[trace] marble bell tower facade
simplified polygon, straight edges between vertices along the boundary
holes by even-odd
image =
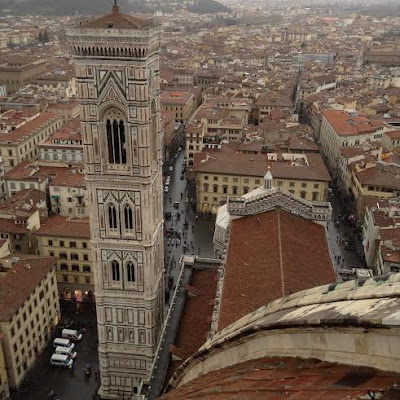
[[[67,31],[70,50],[75,60],[77,85],[80,107],[81,130],[83,139],[86,184],[90,208],[91,239],[93,251],[94,283],[98,325],[99,356],[101,384],[99,395],[104,399],[116,399],[125,398],[137,392],[141,380],[148,378],[155,353],[164,315],[164,280],[162,162],[162,149],[163,141],[160,119],[159,55],[161,28],[152,16],[122,14],[115,4],[111,13],[97,19],[82,23]]]

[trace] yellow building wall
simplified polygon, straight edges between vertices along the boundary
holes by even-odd
[[[0,400],[8,398],[9,394],[8,378],[5,360],[3,348],[2,343],[3,335],[0,331]]]
[[[9,171],[11,169],[22,161],[36,157],[39,153],[39,150],[37,146],[38,143],[46,139],[59,128],[60,128],[63,123],[61,119],[57,119],[52,123],[48,125],[45,129],[40,129],[36,131],[36,133],[30,135],[26,140],[14,145],[0,144],[0,154],[3,158],[4,162],[5,172]]]
[[[60,295],[68,299],[79,296],[86,297],[88,291],[94,292],[92,257],[90,238],[57,237],[51,236],[38,236],[38,242],[39,254],[43,256],[51,256],[57,258],[57,279]],[[71,243],[75,243],[76,247],[71,247]],[[65,256],[67,258],[60,258]],[[76,257],[79,259],[72,259]],[[80,291],[81,293],[75,292]]]
[[[41,352],[46,345],[47,341],[51,338],[52,328],[58,324],[60,315],[59,304],[59,297],[57,289],[57,283],[54,269],[52,269],[31,294],[25,302],[23,306],[19,308],[10,321],[1,323],[0,328],[4,335],[3,341],[5,360],[8,373],[10,387],[15,388],[19,386],[30,367],[35,363],[37,355]]]
[[[196,185],[197,197],[197,210],[201,212],[209,212],[216,213],[220,205],[226,202],[228,196],[241,196],[259,187],[264,184],[263,177],[236,176],[202,173],[198,173]],[[279,187],[296,195],[310,201],[326,201],[329,186],[328,182],[322,181],[293,180],[274,178],[273,183],[273,187]],[[216,186],[217,192],[213,187]],[[226,192],[223,190],[226,186]],[[209,185],[207,189],[205,185]]]

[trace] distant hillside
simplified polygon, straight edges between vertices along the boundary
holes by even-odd
[[[195,13],[202,14],[213,13],[226,12],[230,12],[231,10],[226,6],[214,0],[197,0],[194,5],[188,6],[188,11]]]
[[[14,14],[15,15],[23,15],[27,14],[36,15],[100,15],[110,12],[114,0],[69,0],[65,1],[61,0],[0,0],[0,15]],[[118,0],[118,4],[120,5],[123,12],[150,12],[159,11],[168,12],[177,11],[181,9],[186,9],[199,14],[207,13],[226,12],[231,10],[215,0]]]

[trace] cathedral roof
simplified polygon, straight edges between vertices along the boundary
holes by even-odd
[[[247,314],[272,301],[295,292],[323,284],[334,282],[336,279],[329,252],[324,226],[278,208],[274,210],[254,215],[250,215],[232,221],[231,231],[224,277],[223,292],[219,317],[218,328],[220,330]]]
[[[325,285],[295,293],[274,301],[245,316],[216,334],[201,347],[198,352],[184,362],[169,382],[163,399],[187,399],[191,398],[226,399],[238,398],[243,399],[333,399],[337,400],[370,398],[399,399],[398,387],[400,367],[398,352],[392,350],[399,337],[400,273],[375,277]]]
[[[350,366],[311,359],[305,359],[290,357],[263,357],[256,360],[246,361],[214,371],[199,377],[165,395],[161,399],[168,400],[206,399],[210,400],[231,399],[247,399],[280,400],[293,399],[299,400],[322,399],[349,400],[347,399],[374,399],[375,393],[379,394],[379,399],[384,400],[395,399],[398,394],[397,385],[399,378],[399,374],[381,371],[372,368]],[[371,397],[367,394],[371,392]]]
[[[149,14],[126,14],[119,12],[119,5],[114,5],[111,13],[105,15],[96,19],[90,21],[86,23],[81,26],[83,28],[90,28],[107,29],[111,28],[122,29],[142,29],[154,25],[153,15]]]

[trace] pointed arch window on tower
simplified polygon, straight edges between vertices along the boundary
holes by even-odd
[[[127,277],[127,281],[130,282],[135,282],[136,280],[135,267],[133,263],[131,262],[130,262],[126,264]]]
[[[117,212],[116,208],[114,204],[110,204],[108,207],[108,212],[109,228],[112,229],[117,229]]]
[[[133,212],[131,206],[127,205],[125,205],[124,209],[124,213],[125,229],[128,230],[133,230]]]
[[[112,280],[115,281],[120,281],[120,266],[118,262],[119,261],[113,260],[111,264]]]
[[[108,159],[109,163],[114,164],[126,164],[126,143],[125,126],[123,121],[121,120],[118,122],[115,118],[112,122],[109,118],[106,122],[106,129],[108,149]]]

